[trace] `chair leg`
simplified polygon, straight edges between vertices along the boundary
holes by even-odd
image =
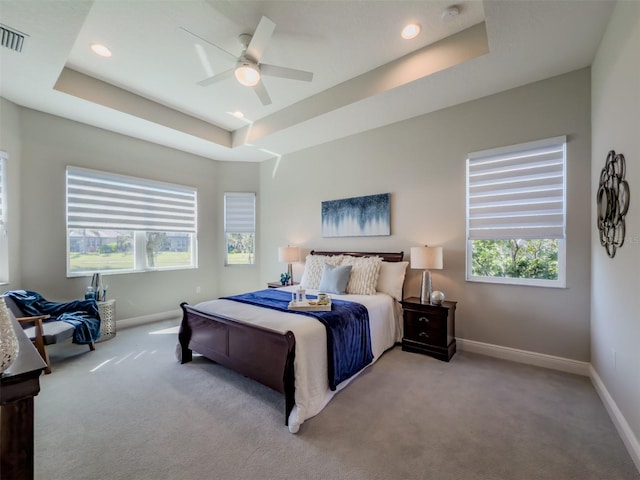
[[[93,342],[89,343],[89,347],[91,351],[94,351],[95,349],[95,344],[96,343]]]
[[[42,325],[42,321],[36,321],[36,327],[37,335],[33,342],[37,350],[46,364],[45,374],[49,374],[52,372],[51,365],[46,347],[44,343]]]
[[[45,346],[44,339],[43,320],[48,319],[51,315],[40,315],[42,316],[22,317],[16,318],[20,322],[33,322],[35,329],[35,338],[32,339],[32,342],[36,348],[45,363],[46,363],[45,374],[50,374],[52,370],[47,350]]]

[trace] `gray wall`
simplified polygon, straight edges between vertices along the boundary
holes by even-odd
[[[639,287],[640,255],[640,157],[640,64],[638,57],[640,50],[640,2],[619,2],[615,9],[593,65],[592,115],[593,121],[592,178],[591,193],[595,193],[608,151],[612,149],[626,157],[626,180],[630,183],[631,203],[626,219],[626,240],[613,259],[608,257],[598,241],[595,207],[592,212],[591,238],[592,242],[591,328],[592,366],[624,417],[635,439],[635,463],[640,470],[640,295]]]
[[[199,251],[199,269],[107,275],[104,280],[109,286],[109,296],[116,299],[117,319],[126,319],[177,310],[181,301],[193,302],[210,298],[229,288],[237,290],[256,285],[258,267],[234,268],[223,266],[222,198],[224,191],[258,191],[259,170],[257,164],[217,162],[28,109],[19,109],[19,114],[3,117],[2,130],[19,128],[20,143],[10,142],[15,136],[5,139],[0,147],[9,152],[9,181],[12,219],[19,218],[19,224],[11,223],[11,245],[21,244],[21,250],[12,250],[12,263],[19,263],[19,270],[1,290],[24,288],[38,291],[51,300],[73,299],[83,295],[90,278],[66,278],[65,181],[65,167],[71,165],[193,186],[198,189]],[[15,106],[3,100],[2,109],[15,110]],[[195,293],[198,286],[202,293]],[[19,201],[13,203],[17,194]]]
[[[262,163],[260,167],[260,189],[262,200],[260,211],[260,245],[264,254],[262,282],[273,281],[287,267],[277,262],[277,247],[291,243],[310,249],[402,250],[408,255],[411,247],[425,244],[444,247],[444,270],[433,272],[434,288],[444,291],[448,299],[458,301],[456,335],[460,338],[589,362],[590,206],[592,202],[590,188],[590,70],[578,71],[312,148]],[[540,139],[560,135],[568,135],[567,254],[567,289],[482,284],[465,282],[465,160],[468,152]],[[392,236],[321,239],[320,210],[321,201],[384,192],[391,192]],[[419,295],[420,271],[409,270],[409,278],[405,285],[405,295]],[[293,277],[299,279],[301,264]]]
[[[7,227],[9,247],[9,276],[12,282],[21,283],[22,273],[20,264],[21,246],[19,231],[21,222],[20,209],[20,183],[21,171],[19,159],[21,154],[20,115],[22,109],[0,97],[0,149],[8,153],[9,159],[7,166],[7,203],[10,207],[7,211]],[[5,286],[0,284],[0,292]]]

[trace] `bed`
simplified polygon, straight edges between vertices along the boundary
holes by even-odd
[[[365,283],[349,285],[348,291],[355,292],[342,295],[331,293],[334,307],[342,300],[363,305],[368,314],[372,361],[362,369],[335,385],[331,385],[327,374],[333,358],[328,354],[326,327],[314,317],[240,302],[228,297],[204,302],[192,306],[182,302],[183,316],[178,336],[179,341],[177,355],[182,364],[191,361],[194,352],[282,393],[285,400],[285,425],[295,434],[305,420],[318,414],[338,391],[344,388],[368,366],[374,363],[382,354],[401,340],[401,312],[402,286],[408,262],[403,261],[403,252],[382,253],[374,252],[336,252],[312,251],[307,257],[301,284],[312,299],[318,292],[319,274],[325,263],[338,265],[347,264],[353,265],[348,282],[363,280],[361,265],[367,265],[369,272],[378,264],[378,274],[374,286],[369,274]],[[295,285],[275,289],[288,295],[301,286]]]

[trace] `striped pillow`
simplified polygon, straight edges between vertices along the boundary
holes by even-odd
[[[356,257],[345,255],[342,260],[342,265],[352,265],[352,269],[347,286],[346,290],[348,294],[371,295],[375,294],[382,261],[382,257]]]
[[[321,281],[323,270],[324,263],[335,266],[340,265],[343,256],[341,255],[329,256],[317,255],[307,255],[303,274],[300,283],[300,288],[311,289],[318,289]]]

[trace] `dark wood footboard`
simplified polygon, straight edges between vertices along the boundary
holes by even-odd
[[[192,360],[192,351],[198,353],[218,363],[284,394],[285,398],[285,424],[288,424],[289,415],[294,405],[295,386],[294,379],[295,336],[290,330],[283,334],[258,326],[240,322],[230,318],[201,311],[182,302],[183,317],[178,337],[180,346],[177,355],[182,364]]]

